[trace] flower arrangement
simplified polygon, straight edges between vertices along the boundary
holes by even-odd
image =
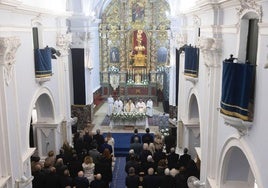
[[[145,113],[133,112],[130,113],[124,112],[120,113],[112,113],[111,118],[110,116],[111,120],[118,121],[135,121],[144,119],[146,116],[146,114]]]
[[[108,68],[108,71],[114,73],[118,73],[119,72],[119,68],[115,67],[116,66],[112,66]]]
[[[163,137],[164,135],[164,137],[169,135],[169,128],[160,128],[159,132],[160,132]]]

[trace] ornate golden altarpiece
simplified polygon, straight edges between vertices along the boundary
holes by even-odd
[[[101,62],[100,66],[102,80],[101,81],[103,94],[107,95],[111,94],[126,97],[145,97],[155,98],[157,94],[157,89],[162,87],[161,69],[169,65],[169,49],[170,45],[169,40],[170,26],[170,22],[165,14],[170,10],[169,6],[165,0],[112,0],[103,13],[101,22],[99,26],[100,40],[100,56]]]

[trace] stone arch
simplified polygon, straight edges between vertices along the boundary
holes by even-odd
[[[187,121],[183,123],[187,129],[186,128],[185,142],[186,143],[189,150],[189,152],[192,156],[193,158],[197,155],[198,155],[200,159],[200,151],[201,141],[200,136],[200,124],[199,107],[197,97],[195,90],[191,89],[189,93],[188,104],[187,102],[188,107],[188,111],[187,109],[188,114]]]
[[[52,95],[48,88],[42,88],[36,92],[34,96],[30,107],[30,111],[29,113],[30,119],[32,115],[32,111],[35,107],[37,114],[37,122],[53,122],[55,118],[54,100],[53,99]]]
[[[193,93],[192,92],[189,98],[189,101],[188,106],[189,104],[188,111],[188,117],[189,121],[197,119],[199,119],[199,112],[197,98],[195,94]]]
[[[249,148],[247,148],[247,144],[241,139],[234,137],[230,137],[227,141],[224,146],[220,156],[219,164],[219,170],[218,183],[220,188],[250,188],[254,187],[255,182],[259,187],[263,187],[261,183],[259,172],[257,165],[254,159],[254,155],[251,152]]]
[[[248,38],[249,32],[248,33],[249,27],[249,21],[252,20],[258,20],[258,22],[261,22],[261,14],[254,10],[246,9],[248,10],[243,10],[240,14],[238,26],[239,35],[238,48],[238,60],[244,62],[248,59],[246,59],[247,53]],[[252,61],[251,63],[253,63]],[[255,61],[254,63],[256,63]]]
[[[28,116],[28,122],[29,128],[28,126],[29,132],[28,130],[29,135],[28,137],[29,139],[33,138],[34,145],[30,147],[36,147],[38,155],[42,156],[45,154],[40,153],[41,147],[43,147],[42,140],[39,133],[38,135],[36,130],[40,129],[41,131],[41,128],[46,126],[50,127],[55,124],[55,109],[54,100],[51,93],[48,88],[40,88],[34,95],[29,109]],[[32,123],[33,115],[34,114],[36,115],[35,119],[37,119],[33,122]],[[53,149],[56,144],[57,143],[51,143],[52,146],[53,144]],[[54,137],[53,140],[55,140]]]

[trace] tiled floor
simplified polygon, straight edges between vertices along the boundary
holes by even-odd
[[[131,129],[121,128],[123,129],[117,128],[112,129],[108,126],[100,126],[103,120],[106,115],[107,111],[107,104],[106,102],[95,112],[93,122],[94,125],[93,132],[97,131],[95,130],[100,128],[101,132],[109,132],[107,131],[114,132],[133,132],[133,129],[129,128]],[[162,103],[159,102],[158,106],[154,105],[154,114],[163,114],[163,110]],[[158,129],[158,127],[156,126],[150,126],[150,129],[152,133],[157,131]],[[140,134],[141,133],[144,132],[144,129],[139,129]]]

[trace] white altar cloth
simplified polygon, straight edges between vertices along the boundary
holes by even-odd
[[[109,123],[110,128],[120,127],[127,126],[143,127],[148,128],[149,126],[148,121],[148,117],[145,117],[141,120],[130,121],[124,120],[126,121],[118,120],[110,120],[110,125]]]

